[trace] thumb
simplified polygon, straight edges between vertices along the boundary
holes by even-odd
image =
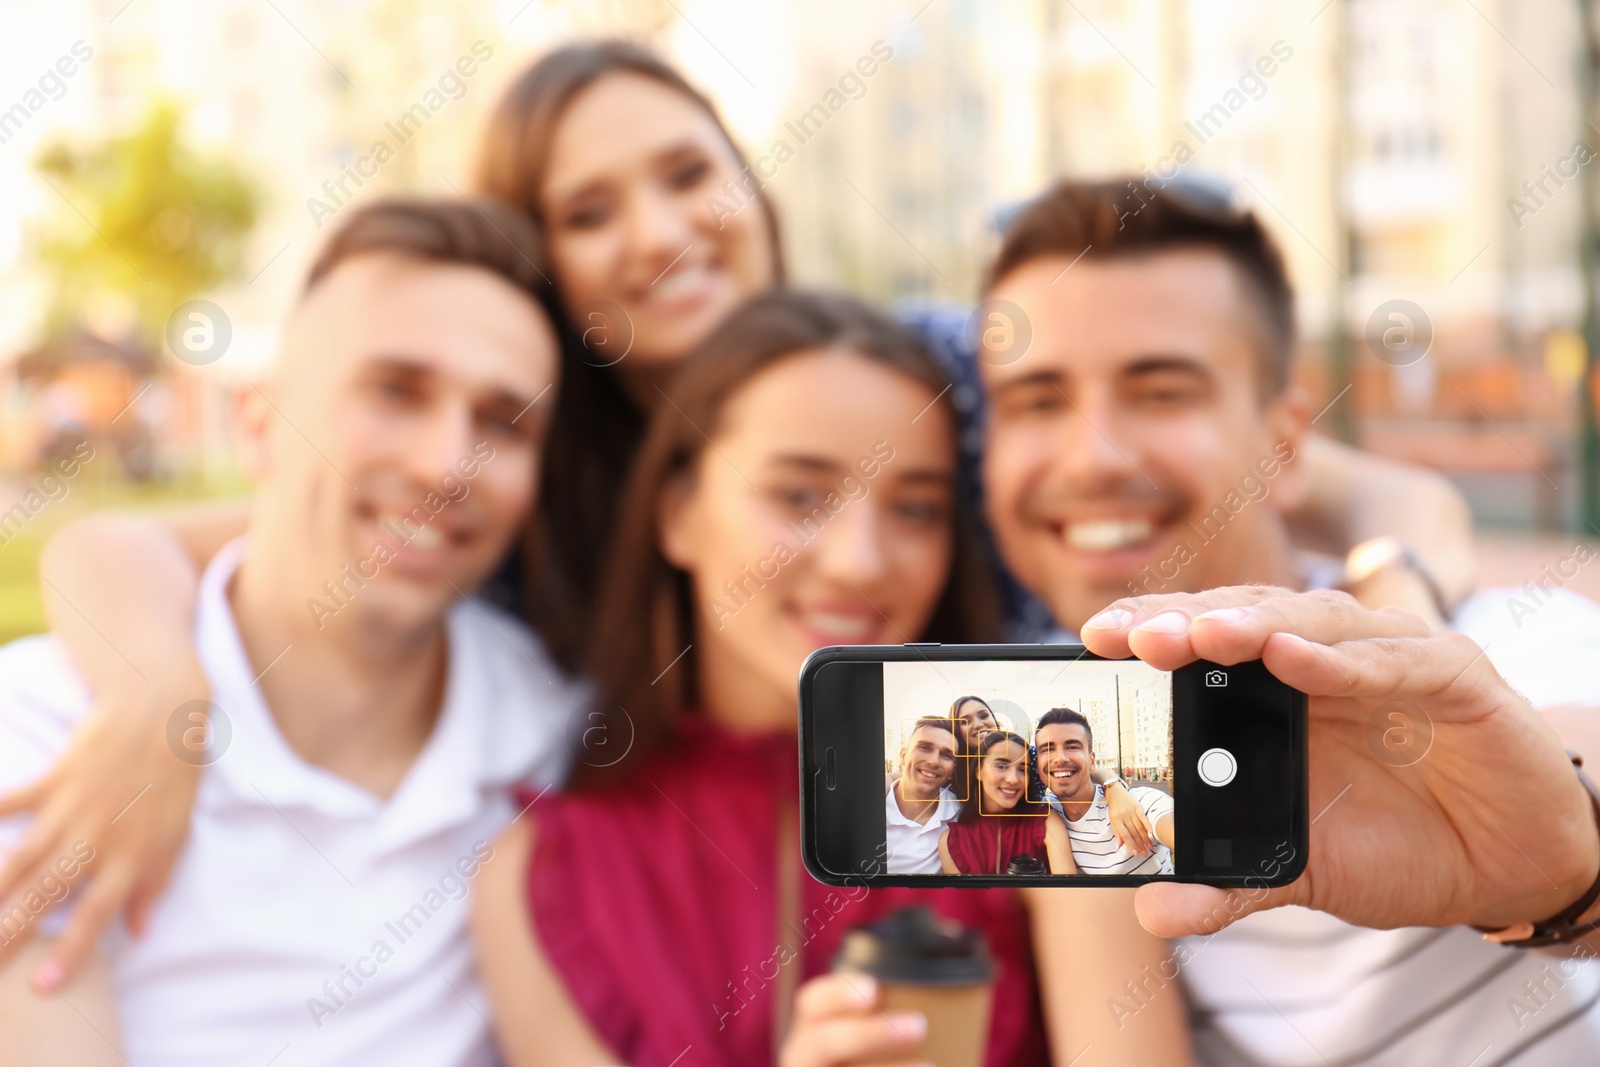
[[[1288,886],[1274,889],[1263,888],[1223,888],[1193,884],[1148,884],[1138,888],[1135,895],[1135,911],[1142,926],[1152,934],[1165,938],[1213,934],[1248,914],[1279,907],[1304,903],[1302,889],[1306,879],[1302,878]]]

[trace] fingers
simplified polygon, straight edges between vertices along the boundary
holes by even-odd
[[[1155,841],[1153,824],[1141,809],[1135,817],[1133,828],[1141,855],[1148,856],[1153,852]]]
[[[1289,632],[1272,635],[1261,656],[1269,671],[1284,682],[1312,696],[1341,696],[1380,699],[1436,697],[1459,683],[1460,699],[1443,706],[1431,703],[1430,711],[1442,712],[1452,706],[1476,718],[1513,704],[1523,708],[1521,700],[1497,675],[1478,644],[1461,634],[1446,632],[1423,638],[1396,638],[1346,642],[1331,646],[1311,643]],[[1484,690],[1498,690],[1498,699],[1483,699]]]
[[[38,810],[50,795],[52,783],[52,775],[46,774],[28,785],[0,796],[0,818]]]
[[[49,992],[71,980],[93,953],[98,936],[122,908],[133,885],[133,876],[123,868],[110,868],[100,872],[83,894],[73,911],[66,928],[56,941],[48,957],[35,971],[32,984],[40,994]]]
[[[48,872],[44,857],[61,851],[62,835],[57,827],[45,819],[40,819],[25,835],[0,867],[0,901],[12,897],[24,888],[36,885],[41,875]]]
[[[923,1063],[925,1059],[919,1056],[915,1045],[926,1036],[926,1021],[921,1013],[893,1013],[885,1015],[875,1013],[858,1017],[836,1017],[811,1025],[802,1032],[797,1030],[785,1051],[782,1067],[834,1067],[840,1065],[863,1063]]]
[[[1285,588],[1268,586],[1236,586],[1219,588],[1197,593],[1176,593],[1123,598],[1113,602],[1085,623],[1080,632],[1083,642],[1094,654],[1112,658],[1125,658],[1132,654],[1127,642],[1127,635],[1130,630],[1169,610],[1181,611],[1190,618],[1207,611],[1256,603],[1265,598],[1294,596],[1294,591]]]
[[[1135,911],[1142,926],[1153,935],[1166,938],[1215,933],[1248,914],[1273,908],[1305,903],[1307,880],[1303,877],[1289,886],[1273,889],[1231,889],[1192,884],[1156,883],[1140,886],[1135,893]]]
[[[1120,843],[1137,855],[1146,856],[1153,850],[1152,828],[1142,811],[1140,810],[1121,818],[1113,817],[1112,824],[1113,831]]]
[[[1433,632],[1421,618],[1397,609],[1370,610],[1343,592],[1324,590],[1301,593],[1270,587],[1229,587],[1198,594],[1137,598],[1119,602],[1085,623],[1083,641],[1096,654],[1110,656],[1134,655],[1160,669],[1172,670],[1198,658],[1228,664],[1260,658],[1266,641],[1275,633],[1289,632],[1321,645],[1362,639],[1417,637]]]
[[[877,1001],[877,982],[868,975],[840,972],[819,977],[803,984],[796,993],[794,1009],[794,1020],[796,1024],[815,1021],[842,1014],[857,1014],[875,1009]]]
[[[1434,631],[1416,615],[1396,609],[1375,611],[1365,607],[1343,592],[1324,591],[1262,601],[1255,605],[1209,611],[1193,618],[1189,628],[1189,643],[1199,658],[1229,664],[1260,658],[1266,642],[1273,634],[1287,632],[1314,643],[1330,645],[1348,641],[1424,637]]]
[[[863,975],[839,973],[815,979],[801,987],[796,997],[794,1026],[781,1058],[782,1067],[833,1067],[866,1062],[887,1064],[924,1062],[915,1045],[927,1035],[926,1018],[919,1013],[883,1013],[877,1009],[877,982]]]
[[[128,894],[123,916],[129,931],[134,937],[143,937],[147,927],[151,908],[164,891],[182,849],[183,842],[180,838],[157,850],[138,876]]]

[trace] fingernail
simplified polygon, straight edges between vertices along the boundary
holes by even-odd
[[[927,1032],[927,1020],[924,1014],[917,1012],[895,1013],[886,1017],[897,1033],[908,1040],[915,1042],[925,1037]]]
[[[1123,609],[1108,609],[1093,616],[1083,625],[1083,629],[1108,630],[1125,628],[1132,619],[1132,613]]]
[[[1152,633],[1171,634],[1180,634],[1186,632],[1189,627],[1189,620],[1181,612],[1173,611],[1167,611],[1159,614],[1139,625],[1136,630]]]
[[[1195,621],[1206,620],[1213,620],[1223,622],[1237,622],[1245,620],[1250,615],[1246,609],[1237,607],[1231,607],[1206,612],[1198,616]]]
[[[876,980],[870,976],[862,975],[851,975],[848,980],[851,988],[865,1000],[870,1003],[876,1003],[878,988]]]
[[[64,979],[64,972],[60,962],[49,960],[40,965],[33,974],[33,984],[38,992],[54,992]]]

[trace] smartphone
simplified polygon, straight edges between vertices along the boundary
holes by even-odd
[[[807,869],[822,883],[976,887],[990,885],[1134,885],[1159,880],[1251,887],[1286,886],[1302,873],[1308,856],[1307,697],[1273,677],[1260,661],[1227,666],[1200,661],[1168,673],[1136,660],[1102,660],[1078,645],[909,645],[837,646],[817,650],[803,664],[799,678],[802,848]],[[1134,811],[1143,815],[1144,836],[1126,830]]]

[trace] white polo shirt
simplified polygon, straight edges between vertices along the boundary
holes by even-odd
[[[925,825],[909,818],[900,811],[895,795],[895,788],[892,784],[886,791],[886,815],[887,873],[892,875],[903,874],[943,874],[943,869],[938,850],[938,843],[944,827],[959,815],[960,805],[948,787],[941,787],[937,806]]]
[[[467,893],[496,833],[516,815],[509,791],[515,783],[555,784],[566,772],[569,721],[585,692],[563,677],[525,626],[487,603],[459,602],[448,615],[449,666],[443,706],[432,734],[397,790],[385,800],[306,762],[289,747],[262,699],[224,594],[245,550],[235,541],[212,562],[202,581],[197,620],[200,657],[232,734],[217,760],[202,771],[188,842],[142,939],[133,940],[119,923],[101,939],[115,988],[128,1061],[135,1067],[212,1067],[224,1063],[280,1067],[382,1063],[485,1067],[498,1062],[467,929]],[[66,747],[71,729],[88,714],[90,695],[55,638],[25,638],[0,649],[0,790],[38,778]],[[0,820],[0,853],[15,844],[26,823]]]

